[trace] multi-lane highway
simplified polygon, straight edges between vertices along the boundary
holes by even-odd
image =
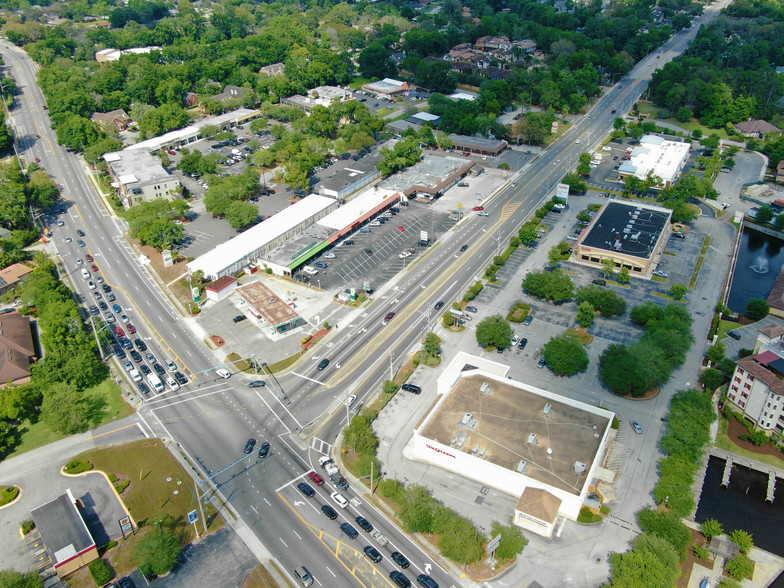
[[[469,218],[390,284],[377,290],[378,302],[333,333],[313,356],[263,388],[249,389],[242,375],[225,380],[216,376],[217,361],[203,344],[200,328],[179,315],[151,277],[144,262],[125,241],[125,223],[113,215],[97,195],[80,158],[58,146],[48,120],[44,99],[35,82],[36,66],[23,52],[3,41],[0,46],[6,66],[21,88],[11,115],[19,151],[28,163],[36,157],[58,183],[67,202],[62,227],[54,226],[54,245],[77,290],[89,306],[94,297],[79,273],[77,260],[91,254],[118,302],[158,360],[173,359],[192,381],[177,391],[149,397],[137,415],[148,434],[175,439],[210,477],[222,471],[214,480],[220,492],[288,572],[304,563],[313,573],[319,585],[371,585],[395,569],[388,555],[399,550],[413,563],[406,573],[412,579],[419,573],[430,573],[442,587],[460,583],[350,488],[343,493],[356,501],[343,510],[329,496],[335,489],[330,481],[316,489],[317,495],[308,499],[296,489],[312,468],[318,471],[317,457],[329,451],[347,417],[342,401],[350,392],[358,396],[354,411],[376,393],[389,372],[434,325],[439,313],[432,308],[436,302],[456,299],[479,275],[540,202],[551,195],[556,183],[574,166],[581,153],[595,147],[611,129],[615,117],[626,112],[645,89],[647,79],[657,66],[681,52],[696,32],[696,26],[677,35],[660,50],[650,55],[594,105],[589,113],[531,165],[515,182],[504,187],[485,206],[491,216]],[[363,515],[391,541],[381,552],[385,558],[373,569],[361,553],[362,546],[374,544],[363,531],[355,541],[340,533],[338,522],[350,522]],[[243,446],[248,437],[270,441],[273,450],[263,460],[254,452],[241,461]],[[330,503],[340,514],[333,522],[319,508]],[[382,317],[392,309],[398,314],[387,326],[381,326]],[[318,372],[316,358],[330,358],[330,367]],[[712,18],[726,1],[708,8],[705,19]],[[83,230],[85,246],[79,248],[76,230]],[[282,400],[281,388],[290,402]]]

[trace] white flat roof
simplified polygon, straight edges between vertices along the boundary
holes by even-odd
[[[394,198],[396,194],[399,196],[400,192],[396,190],[388,188],[369,188],[336,210],[330,213],[318,221],[318,224],[324,226],[337,230],[341,230],[347,227],[387,199]]]
[[[640,144],[632,151],[630,160],[619,171],[633,174],[640,179],[645,179],[650,172],[661,178],[664,184],[675,181],[689,153],[690,144],[682,142],[670,141],[655,135],[644,135],[640,140]]]
[[[473,101],[477,99],[476,95],[463,92],[459,92],[451,94],[447,97],[453,100],[464,100]]]
[[[300,225],[308,219],[335,204],[335,199],[317,195],[310,195],[286,208],[237,236],[217,246],[207,253],[197,258],[188,264],[189,271],[202,270],[206,276],[218,275],[221,271],[273,241],[292,229]]]
[[[240,118],[244,118],[258,111],[244,108],[241,108],[230,112],[198,120],[190,125],[127,147],[128,150],[137,149],[147,149],[154,151],[165,145],[197,135],[201,127],[209,125],[221,126],[225,123],[233,121]]]

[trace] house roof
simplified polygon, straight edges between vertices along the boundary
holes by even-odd
[[[227,275],[219,278],[206,287],[206,290],[214,292],[219,292],[232,285],[238,282],[236,278]]]
[[[764,120],[758,119],[750,119],[750,120],[735,124],[735,128],[740,132],[744,134],[759,134],[778,133],[782,133],[782,130]]]
[[[238,86],[230,85],[226,85],[222,93],[212,96],[213,99],[220,101],[230,99],[238,99],[240,100],[244,98],[246,94],[250,93],[250,90]]]
[[[270,76],[274,76],[276,75],[283,74],[285,66],[283,62],[278,62],[264,66],[260,69],[260,73],[264,73]]]
[[[29,318],[18,313],[10,313],[0,317],[0,384],[30,377],[30,358],[35,355],[35,351]]]
[[[96,545],[80,513],[76,507],[74,498],[69,489],[66,493],[32,510],[31,515],[47,549],[53,557],[55,568]]]
[[[516,506],[515,509],[543,521],[550,523],[554,523],[559,511],[562,500],[546,490],[532,487],[526,487],[521,496],[519,501]]]
[[[1,270],[0,271],[0,288],[17,283],[24,277],[31,273],[34,270],[23,264],[19,263],[15,263]]]
[[[101,113],[95,112],[91,117],[92,122],[107,122],[112,123],[117,119],[130,121],[131,120],[127,113],[122,109],[117,109],[105,113]]]
[[[784,327],[780,326],[781,325],[772,324],[759,329],[760,332],[772,339],[779,337],[784,335]]]
[[[771,392],[777,394],[784,395],[784,381],[780,378],[771,370],[757,362],[754,358],[748,357],[737,360],[734,363],[762,382],[767,385]]]

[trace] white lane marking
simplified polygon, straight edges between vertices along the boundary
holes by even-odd
[[[283,543],[286,548],[288,548],[288,546],[283,539],[279,537],[279,540]]]

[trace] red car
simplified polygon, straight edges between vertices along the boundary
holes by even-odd
[[[94,272],[98,272],[99,270],[98,266],[97,265],[93,263],[91,266],[92,271]]]
[[[484,209],[484,207],[482,206],[476,206],[471,210],[476,211],[483,211]]]
[[[404,232],[406,230],[402,225],[398,225],[398,227],[397,227],[400,231]]]
[[[176,154],[174,150],[168,150],[168,154],[170,155],[174,155]]]
[[[36,163],[40,163],[40,159],[37,157],[35,157],[35,161]]]
[[[387,323],[392,320],[396,313],[394,312],[389,312],[384,318],[384,323]]]
[[[44,105],[43,108],[44,110],[48,110],[48,106]]]
[[[125,333],[121,327],[116,327],[115,330],[117,336],[120,337],[124,337],[125,335]]]
[[[88,262],[93,262],[94,260],[93,256],[87,253],[86,258]]]
[[[325,483],[322,477],[312,470],[308,475],[309,477],[316,485],[321,486]]]
[[[136,333],[136,329],[135,328],[131,323],[127,323],[126,326],[127,329],[130,334],[134,334]]]

